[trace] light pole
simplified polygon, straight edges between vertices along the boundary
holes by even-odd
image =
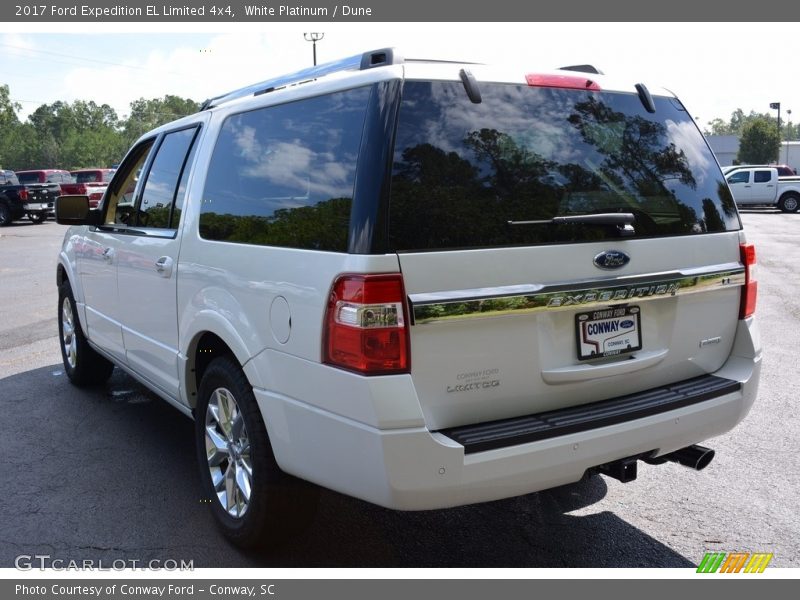
[[[781,103],[779,102],[774,102],[769,104],[771,109],[776,109],[777,111],[777,126],[779,138],[779,145],[780,143],[780,137],[781,139],[780,130],[780,113]]]
[[[304,39],[307,41],[312,42],[313,48],[313,64],[315,67],[317,63],[316,50],[316,42],[322,40],[324,37],[324,33],[313,32],[309,33],[304,33]]]
[[[787,108],[787,138],[786,142],[787,146],[786,147],[786,164],[790,163],[789,162],[789,142],[793,136],[792,137],[791,124],[791,116],[792,110]]]

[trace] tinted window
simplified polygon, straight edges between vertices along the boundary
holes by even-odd
[[[17,173],[20,184],[24,185],[40,183],[40,172],[31,172],[29,173]]]
[[[201,207],[200,232],[204,238],[225,241],[335,251],[346,251],[356,165],[369,88],[360,88],[230,116],[224,122],[211,159]]]
[[[76,183],[81,183],[96,182],[101,180],[99,171],[84,171],[75,173]]]
[[[763,183],[771,181],[771,171],[754,171],[754,183]]]
[[[548,221],[557,216],[613,212],[634,213],[636,237],[692,234],[740,228],[734,202],[710,150],[688,114],[669,99],[655,97],[656,113],[647,113],[637,95],[481,83],[482,103],[473,105],[459,82],[407,82],[404,86],[395,149],[390,208],[389,239],[393,249],[404,250],[515,245],[619,239],[615,226],[554,225]]]
[[[749,171],[739,171],[730,176],[727,180],[729,184],[748,183],[749,181]]]
[[[172,209],[176,195],[180,195],[178,188],[190,148],[191,148],[198,128],[190,128],[166,134],[160,144],[147,177],[137,213],[137,225],[156,228],[177,228],[180,216],[180,208],[173,216]]]

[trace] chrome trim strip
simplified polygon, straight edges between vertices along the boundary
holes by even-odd
[[[614,304],[646,301],[668,296],[678,296],[710,291],[724,287],[745,285],[745,269],[740,263],[729,263],[723,265],[654,274],[621,277],[602,280],[584,280],[546,285],[531,284],[414,294],[408,296],[415,325],[466,319],[482,318],[580,308],[587,309]]]

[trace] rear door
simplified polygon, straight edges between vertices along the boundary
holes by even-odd
[[[394,156],[388,239],[399,260],[410,302],[412,375],[429,428],[437,429],[534,413],[610,398],[716,371],[728,358],[738,317],[742,268],[739,262],[738,215],[722,174],[696,126],[677,101],[655,97],[656,113],[649,113],[637,95],[520,85],[480,84],[482,103],[470,102],[461,83],[408,81],[404,85]],[[583,215],[632,214],[631,224],[595,223],[581,222]],[[557,217],[576,217],[559,223]]]
[[[751,201],[755,204],[763,204],[774,203],[776,199],[777,169],[755,169],[753,172],[753,181],[751,191]]]

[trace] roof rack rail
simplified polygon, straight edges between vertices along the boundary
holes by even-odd
[[[371,51],[304,69],[290,74],[283,75],[218,96],[206,100],[199,110],[206,110],[239,98],[267,93],[285,87],[314,80],[323,76],[342,71],[361,70],[402,63],[404,59],[397,54],[394,48],[385,48]]]

